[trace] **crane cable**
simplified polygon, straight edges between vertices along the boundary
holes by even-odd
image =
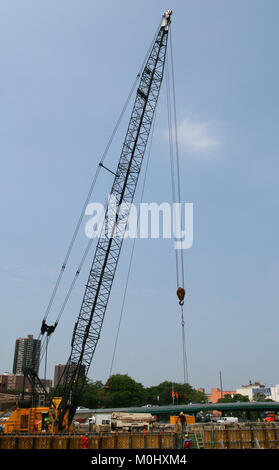
[[[120,115],[114,128],[109,140],[96,171],[94,176],[88,193],[84,203],[79,217],[72,237],[63,263],[58,277],[55,285],[48,305],[45,313],[44,320],[46,320],[49,313],[52,305],[64,272],[69,258],[72,250],[82,222],[84,216],[85,210],[88,204],[97,181],[103,162],[104,162],[114,137],[116,133],[134,90],[139,77],[137,75]]]
[[[43,324],[45,323],[51,309],[55,297],[62,279],[64,272],[80,228],[84,216],[85,210],[88,204],[97,181],[99,174],[119,126],[124,115],[137,84],[139,80],[146,63],[146,61],[149,56],[160,27],[160,23],[142,62],[141,66],[128,95],[118,119],[101,158],[94,176],[88,193],[84,203],[72,237],[63,263],[57,279],[43,318]],[[93,241],[91,237],[84,251],[82,258],[60,309],[55,323],[54,324],[54,329],[55,329],[64,311],[86,258]],[[43,341],[40,358],[40,363],[46,353],[46,362],[47,360],[47,350],[50,338],[48,334]],[[43,335],[42,331],[37,339],[41,339]],[[45,372],[47,366],[45,363]]]
[[[154,40],[153,40],[147,52],[134,82],[126,100],[123,107],[106,147],[103,153],[94,176],[88,193],[84,203],[79,217],[72,237],[63,263],[58,277],[56,282],[49,302],[44,316],[44,320],[46,320],[51,308],[65,269],[77,236],[84,216],[85,210],[88,204],[95,186],[102,166],[104,162],[113,140],[121,122],[136,86],[141,74],[148,56],[152,47]],[[156,33],[154,37],[158,34]]]
[[[171,174],[172,194],[173,204],[178,202],[181,209],[181,193],[180,170],[178,139],[176,104],[175,90],[174,67],[171,28],[170,29],[170,59],[167,57],[167,71],[166,76],[167,98],[169,136],[170,158]],[[184,264],[183,249],[181,245],[180,250],[180,258],[178,255],[178,249],[175,248],[175,261],[176,269],[177,291],[181,313],[182,344],[183,358],[183,373],[184,383],[189,383],[188,370],[188,365],[186,348],[184,310],[183,311],[185,291],[184,287],[185,283],[184,276]],[[176,220],[177,213],[174,209],[173,213],[174,221],[174,227],[177,227],[177,221],[182,227],[182,219],[181,210],[179,212],[179,221]],[[169,63],[170,61],[171,75],[171,81],[170,78]],[[172,101],[171,98],[171,87],[170,80],[172,83]],[[173,114],[172,111],[172,105],[173,107]]]

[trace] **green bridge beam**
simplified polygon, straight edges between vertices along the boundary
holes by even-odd
[[[263,411],[279,411],[279,402],[236,402],[232,403],[201,403],[162,406],[142,407],[119,408],[97,409],[90,409],[90,412],[95,413],[105,412],[103,413],[117,412],[142,413],[161,414],[171,414],[175,415],[180,413],[181,411],[187,414],[194,414],[203,411],[211,411],[215,410],[223,412],[230,411]],[[79,414],[83,414],[82,409]],[[85,409],[83,413],[86,413]]]

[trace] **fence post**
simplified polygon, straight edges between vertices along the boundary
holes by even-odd
[[[175,449],[176,447],[176,442],[175,435],[176,435],[173,431],[172,433],[172,449]]]
[[[71,445],[71,431],[70,433],[69,431],[68,436],[66,447],[67,450],[70,449]]]
[[[162,447],[162,434],[160,431],[158,438],[158,448],[161,449]]]
[[[100,435],[99,434],[98,443],[98,449],[102,449],[102,444],[103,436],[102,438],[103,434],[102,431]]]
[[[144,428],[143,433],[143,448],[146,449],[147,447],[147,440],[146,431]]]
[[[133,433],[131,432],[129,435],[129,448],[132,449],[132,437]]]
[[[254,436],[252,427],[250,425],[250,433],[251,443],[251,447],[254,448]]]
[[[277,432],[276,425],[277,424],[273,423],[274,432],[275,448],[278,448],[278,441]]]
[[[261,449],[261,447],[257,438],[255,438],[256,447],[259,449]]]
[[[172,447],[173,449],[177,449],[178,447],[177,438],[177,434],[178,433],[174,432],[172,434]]]
[[[230,447],[230,436],[229,429],[227,428],[225,428],[226,445],[226,448],[229,449]]]
[[[270,446],[269,439],[267,439],[266,426],[264,423],[263,432],[263,448],[269,448]]]

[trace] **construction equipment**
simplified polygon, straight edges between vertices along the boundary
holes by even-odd
[[[34,369],[32,363],[24,369],[25,380],[31,385],[32,393],[32,402],[26,401],[23,393],[21,402],[5,427],[5,432],[22,431],[32,430],[38,420],[38,430],[42,431],[47,420],[49,431],[60,432],[71,429],[71,425],[99,338],[118,262],[123,240],[123,236],[128,222],[129,210],[133,201],[145,151],[163,78],[168,38],[168,34],[172,11],[167,9],[164,15],[147,61],[141,75],[131,116],[117,169],[114,175],[114,179],[110,195],[114,202],[113,209],[108,204],[105,215],[101,235],[98,239],[94,257],[77,321],[74,328],[71,344],[71,351],[64,374],[62,383],[63,389],[59,399],[49,394]],[[38,389],[43,390],[48,400],[47,407],[36,407],[36,393]],[[46,336],[47,340],[57,327],[57,322],[53,325],[46,325],[46,316],[42,323],[41,334]],[[64,263],[61,272],[66,268]],[[98,168],[104,167],[101,163]]]
[[[152,414],[148,413],[143,413],[113,412],[111,416],[111,431],[142,431],[144,430],[149,431],[150,427],[156,420]]]
[[[195,416],[193,415],[185,415],[186,420],[186,424],[191,424],[195,423]],[[170,416],[170,424],[177,425],[175,424],[179,424],[179,416],[175,415],[174,416]]]
[[[39,432],[54,433],[57,429],[57,424],[56,420],[57,410],[62,399],[60,398],[53,398],[51,406],[45,407],[40,406],[32,407],[18,407],[12,414],[9,419],[5,422],[4,431],[6,433],[19,432],[30,433]],[[67,420],[67,416],[65,416],[63,426],[69,430],[72,430],[72,425]]]
[[[277,414],[273,413],[268,413],[266,417],[264,419],[265,422],[274,422],[279,421],[279,417],[275,415]]]

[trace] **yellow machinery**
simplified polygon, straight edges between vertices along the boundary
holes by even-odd
[[[62,398],[53,398],[51,407],[41,407],[19,408],[16,409],[5,423],[4,431],[5,433],[20,432],[26,433],[39,432],[50,432],[48,433],[58,432],[58,408]],[[68,426],[68,413],[66,413],[63,420],[63,426],[66,431],[72,431],[72,424]]]
[[[195,416],[189,415],[185,415],[186,420],[186,424],[194,424],[195,422]],[[179,422],[179,416],[170,416],[170,424],[178,424]]]

